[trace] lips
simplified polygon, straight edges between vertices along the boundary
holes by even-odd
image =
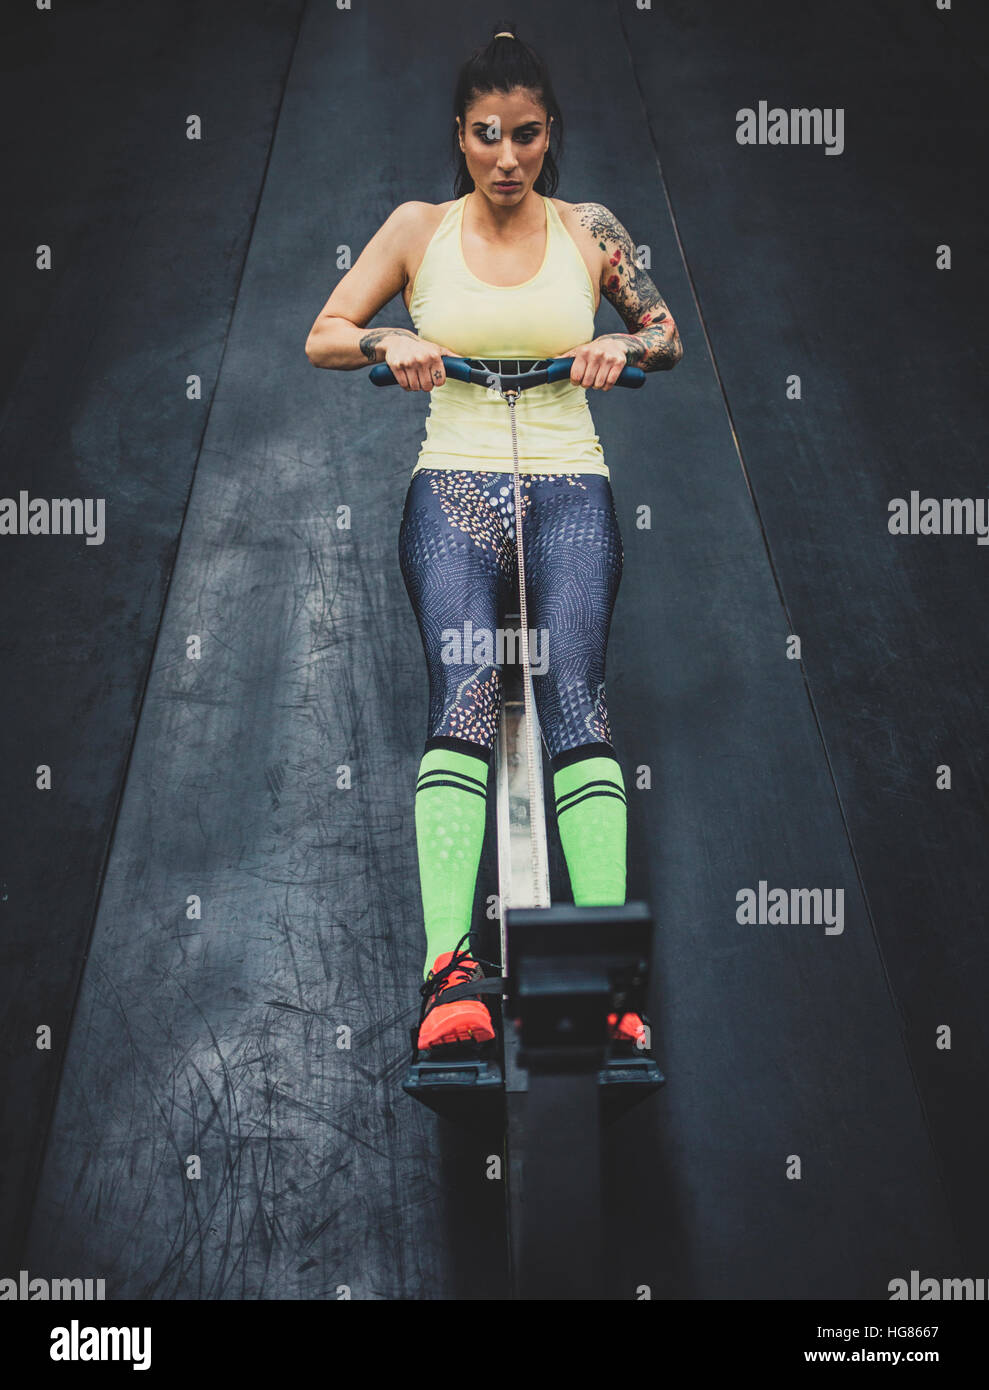
[[[507,191],[521,186],[519,182],[515,181],[511,181],[507,182],[497,182],[495,185],[496,187]]]

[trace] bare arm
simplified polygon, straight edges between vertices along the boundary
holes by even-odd
[[[644,371],[669,370],[680,361],[683,351],[674,319],[648,273],[636,265],[634,245],[626,229],[608,209],[597,203],[576,204],[577,219],[590,233],[602,252],[601,294],[614,305],[629,333],[601,335],[619,341],[626,349],[627,364],[640,366]]]
[[[384,360],[388,337],[406,337],[418,340],[416,334],[409,329],[377,327],[368,331],[365,326],[381,309],[403,290],[407,280],[405,254],[416,205],[404,202],[395,210],[367,244],[354,264],[336,286],[314,323],[305,345],[306,355],[315,366],[351,371]]]

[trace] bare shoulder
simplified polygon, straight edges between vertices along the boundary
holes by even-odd
[[[426,225],[430,222],[438,222],[442,216],[452,205],[455,200],[450,200],[435,204],[416,200],[411,200],[397,205],[391,217],[401,224],[411,227],[420,224]]]
[[[601,204],[586,202],[569,202],[554,197],[552,201],[564,226],[578,248],[587,267],[592,283],[596,288],[595,311],[599,302],[606,272],[609,268],[612,251],[603,237],[607,219],[611,216]]]
[[[456,200],[452,199],[436,204],[419,201],[411,201],[400,204],[391,215],[395,222],[395,230],[401,249],[406,276],[403,297],[408,307],[411,288],[429,242],[445,214]]]
[[[630,234],[611,210],[597,202],[585,201],[569,203],[554,198],[554,203],[567,229],[580,249],[596,283],[603,291],[614,273],[614,267],[621,262],[629,263],[634,259],[635,249]]]
[[[430,236],[436,229],[443,216],[456,200],[448,200],[441,203],[434,204],[420,201],[409,201],[398,205],[389,219],[397,231],[411,242],[422,236]]]
[[[568,231],[573,235],[579,234],[586,235],[588,229],[587,222],[586,210],[590,208],[596,208],[600,205],[583,202],[573,203],[553,196],[551,200]]]
[[[553,199],[569,230],[575,239],[592,248],[602,271],[613,262],[615,251],[620,248],[626,255],[634,251],[630,235],[612,211],[598,202],[585,201],[574,203],[567,203]]]

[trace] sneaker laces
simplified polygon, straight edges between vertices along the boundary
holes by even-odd
[[[458,942],[448,963],[439,970],[429,974],[420,987],[421,1003],[418,1028],[420,1028],[430,1008],[430,1001],[435,996],[437,1005],[441,1003],[440,992],[448,987],[471,982],[477,967],[486,965],[498,970],[495,964],[471,953],[469,941],[471,931],[468,929]],[[461,949],[466,942],[468,949]]]

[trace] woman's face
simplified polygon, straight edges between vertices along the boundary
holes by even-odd
[[[497,206],[507,206],[519,203],[529,192],[538,177],[548,148],[551,120],[533,92],[517,87],[507,94],[494,91],[476,98],[466,107],[464,123],[459,130],[459,142],[476,189]]]

